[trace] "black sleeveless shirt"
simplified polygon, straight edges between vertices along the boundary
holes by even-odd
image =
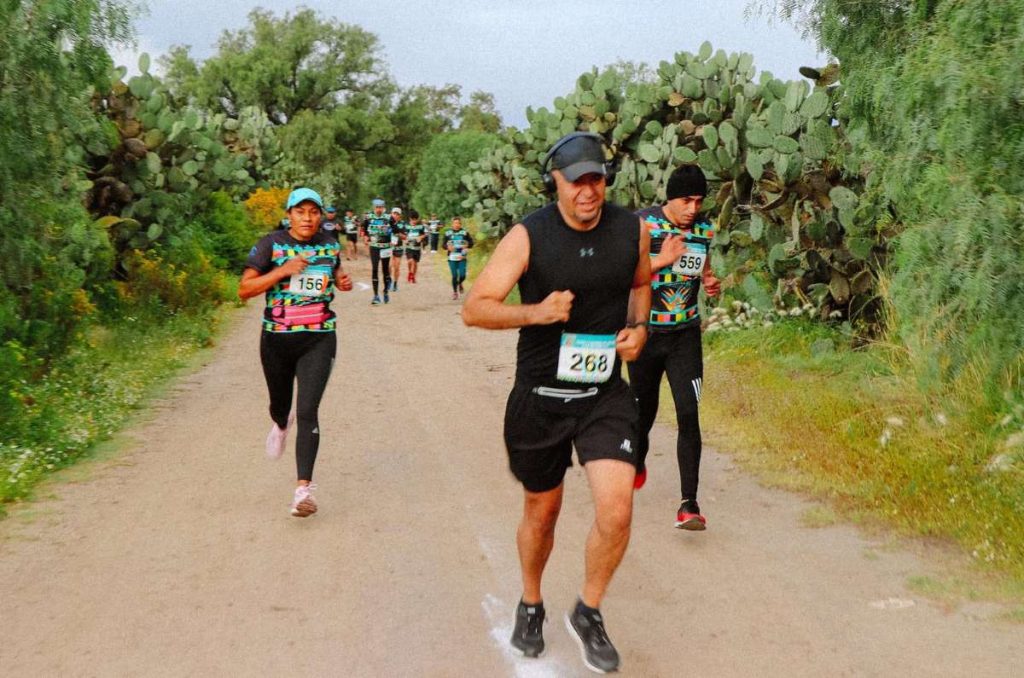
[[[630,293],[639,257],[639,218],[625,209],[606,202],[598,225],[587,232],[574,231],[565,222],[553,202],[522,219],[531,244],[528,267],[518,282],[522,304],[538,304],[553,291],[569,290],[575,295],[568,322],[548,325],[533,325],[520,328],[517,352],[516,383],[534,386],[577,387],[581,384],[557,380],[558,358],[563,332],[604,335],[615,334],[625,327]],[[619,381],[620,367],[617,356],[612,375],[606,385]]]

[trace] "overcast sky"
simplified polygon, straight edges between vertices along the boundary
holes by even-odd
[[[466,100],[474,89],[492,92],[505,123],[525,126],[525,107],[551,106],[553,99],[571,91],[579,74],[593,66],[603,66],[621,59],[646,62],[655,67],[681,50],[696,52],[704,39],[729,52],[751,52],[759,71],[769,70],[782,79],[799,79],[798,66],[823,64],[826,60],[811,41],[802,39],[798,30],[780,22],[743,18],[750,0],[655,0],[639,3],[605,0],[506,0],[502,1],[452,0],[354,0],[335,2],[308,0],[303,4],[327,16],[361,26],[380,37],[390,72],[400,85],[460,83]],[[148,51],[155,58],[176,43],[190,45],[195,58],[209,57],[222,30],[244,28],[249,10],[260,6],[281,15],[299,5],[278,0],[147,0],[149,14],[137,20],[138,49],[116,53],[119,61],[134,68],[136,51]]]

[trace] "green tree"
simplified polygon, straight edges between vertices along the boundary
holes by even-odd
[[[60,351],[71,340],[79,322],[89,311],[82,289],[104,273],[109,261],[109,246],[103,233],[96,232],[80,202],[80,193],[86,185],[82,171],[83,147],[94,141],[99,133],[89,106],[88,91],[91,86],[103,87],[112,66],[103,44],[129,40],[130,28],[126,6],[100,0],[56,0],[49,2],[0,2],[0,149],[0,294],[0,420],[12,423],[21,404],[17,397],[17,382],[30,374],[29,369]]]
[[[256,9],[249,14],[249,26],[238,31],[225,31],[218,42],[218,53],[197,67],[190,57],[187,47],[176,46],[163,61],[169,83],[179,87],[174,96],[190,97],[201,106],[235,117],[246,106],[259,106],[275,124],[284,125],[301,111],[330,111],[344,105],[363,107],[394,90],[380,57],[378,38],[360,27],[324,18],[308,8],[277,18],[268,10]]]
[[[0,130],[0,231],[0,351],[8,350],[16,342],[41,355],[48,355],[67,343],[81,314],[71,310],[80,291],[103,266],[105,237],[88,227],[90,220],[82,206],[80,194],[87,186],[83,174],[84,147],[100,142],[104,135],[89,107],[89,88],[107,85],[112,65],[104,44],[129,40],[128,7],[100,0],[58,0],[51,2],[8,2],[0,4]]]
[[[1021,101],[1024,79],[1020,56],[1024,51],[1024,0],[903,0],[881,3],[856,3],[839,0],[790,0],[767,7],[803,25],[841,64],[844,95],[840,112],[850,129],[855,158],[861,163],[876,201],[887,203],[901,226],[889,295],[896,321],[892,328],[923,377],[940,384],[964,374],[985,374],[991,400],[1001,402],[1004,390],[1019,393],[1024,352],[1024,286],[1024,242],[1021,237],[1024,191],[1024,130]]]
[[[468,171],[469,164],[497,146],[500,140],[496,134],[478,131],[466,131],[435,136],[424,151],[418,173],[418,177],[411,203],[423,214],[435,213],[444,217],[450,217],[460,214],[462,210],[461,204],[470,194],[460,178]]]
[[[316,186],[334,201],[350,204],[361,199],[368,169],[367,154],[389,143],[395,136],[395,130],[387,111],[378,108],[368,109],[342,107],[330,112],[300,111],[288,125],[279,128],[278,137],[287,153],[287,160],[275,170],[276,183],[286,185],[307,184]]]
[[[367,165],[372,168],[367,180],[367,193],[384,196],[389,202],[405,205],[410,202],[419,172],[423,153],[433,138],[454,128],[456,115],[460,109],[459,105],[461,90],[459,86],[450,84],[443,87],[420,85],[401,90],[393,99],[388,110],[388,116],[392,129],[392,135],[367,151]]]
[[[481,91],[476,91],[471,94],[469,103],[462,107],[459,111],[459,131],[474,131],[492,133],[498,133],[502,126],[501,116],[497,113],[493,94]]]

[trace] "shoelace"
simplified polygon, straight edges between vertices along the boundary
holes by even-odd
[[[532,615],[527,614],[527,635],[534,635],[542,633],[542,626],[544,619],[544,615],[540,612]]]
[[[610,645],[610,640],[607,635],[606,631],[600,618],[586,617],[590,625],[590,636],[589,640],[592,645],[600,647]]]
[[[310,496],[313,492],[317,490],[317,486],[311,482],[310,485],[300,486],[296,489],[295,498],[296,503]]]

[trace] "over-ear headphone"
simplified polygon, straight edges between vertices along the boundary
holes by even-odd
[[[573,132],[564,136],[555,143],[546,155],[542,164],[542,179],[545,189],[550,193],[556,192],[556,184],[549,168],[549,165],[557,151],[571,141],[581,138],[590,138],[595,140],[604,148],[604,141],[602,137],[596,133],[586,132]],[[614,182],[617,171],[617,168],[611,163],[605,161],[604,165],[606,181],[606,185],[611,186]]]

